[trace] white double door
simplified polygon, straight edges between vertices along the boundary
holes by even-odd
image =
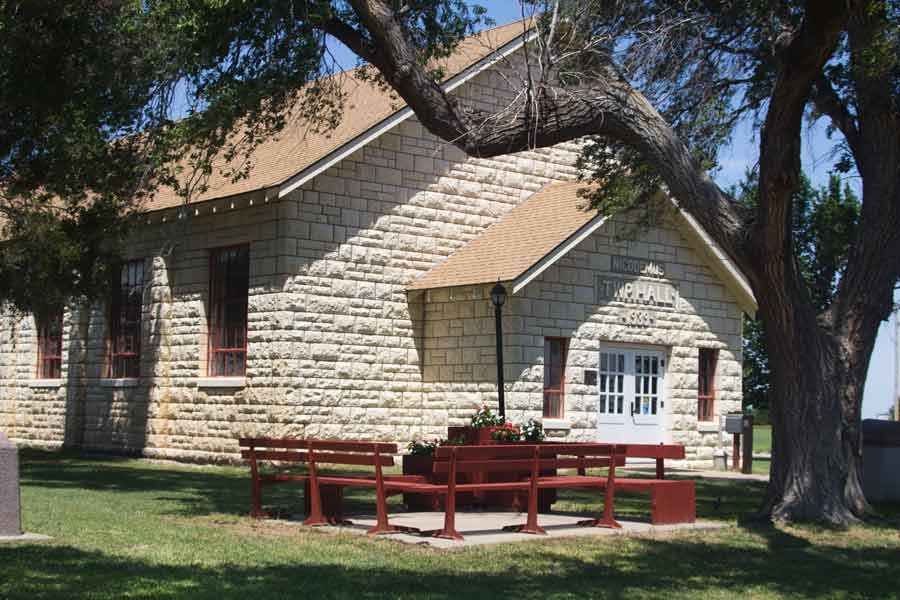
[[[664,441],[665,389],[665,377],[666,355],[663,351],[639,348],[600,347],[598,381],[598,439],[605,442],[660,443]]]

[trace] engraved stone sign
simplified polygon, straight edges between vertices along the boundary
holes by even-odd
[[[23,533],[21,526],[20,493],[18,457],[17,447],[0,431],[0,536],[19,536]]]
[[[597,291],[598,299],[602,302],[614,301],[633,305],[660,308],[677,309],[679,298],[678,289],[673,285],[667,282],[634,280],[626,280],[603,276],[597,276]]]
[[[629,257],[625,256],[611,255],[610,270],[613,272],[646,277],[657,279],[661,279],[665,277],[665,263],[649,260]]]

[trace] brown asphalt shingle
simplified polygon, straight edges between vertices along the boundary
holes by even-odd
[[[301,119],[290,119],[285,129],[256,148],[250,158],[253,168],[248,177],[234,183],[222,174],[219,163],[210,178],[208,190],[192,199],[194,203],[269,188],[281,184],[406,106],[402,99],[359,77],[357,69],[338,74],[345,98],[344,111],[337,127],[324,133],[310,132],[309,124]],[[456,75],[523,33],[523,23],[520,21],[481,32],[461,42],[454,53],[441,63],[448,77]],[[145,210],[151,211],[177,206],[184,201],[169,188],[161,188],[144,206]]]
[[[584,210],[588,200],[579,196],[578,191],[590,187],[583,182],[567,182],[548,185],[511,211],[477,238],[453,254],[449,258],[409,285],[408,290],[420,290],[514,280],[578,231],[599,214],[596,209]]]

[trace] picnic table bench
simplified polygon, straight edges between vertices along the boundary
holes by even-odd
[[[617,480],[617,485],[620,490],[650,494],[651,510],[651,523],[657,525],[683,523],[692,523],[696,521],[696,493],[695,482],[691,480],[673,480],[665,478],[665,459],[685,459],[685,447],[677,444],[626,444],[625,458],[645,458],[654,459],[656,464],[655,478],[621,478]],[[579,469],[579,474],[585,474],[585,469]]]
[[[616,483],[615,466],[624,464],[625,446],[608,444],[576,443],[551,445],[531,444],[469,446],[446,446],[435,450],[434,473],[447,475],[447,484],[409,481],[386,482],[387,488],[403,491],[446,495],[443,529],[428,533],[437,537],[460,540],[464,539],[455,527],[456,498],[458,493],[482,491],[522,491],[528,494],[526,523],[509,528],[523,533],[542,534],[547,532],[538,524],[538,493],[540,489],[596,488],[605,490],[603,512],[600,517],[583,521],[579,525],[616,528],[620,527],[613,517]],[[516,481],[489,481],[458,483],[459,474],[473,473],[523,472],[530,473],[526,478]],[[608,468],[607,476],[542,476],[540,471],[594,467]]]
[[[376,493],[376,525],[368,533],[390,533],[407,529],[388,524],[385,483],[389,481],[422,481],[421,477],[411,476],[383,476],[383,467],[394,466],[394,457],[398,451],[397,444],[380,442],[277,438],[240,438],[241,456],[249,461],[251,473],[251,516],[256,518],[268,516],[262,508],[262,488],[268,485],[290,482],[307,482],[309,491],[309,512],[304,524],[315,526],[331,524],[349,524],[351,522],[338,517],[325,515],[323,509],[322,486],[343,487],[363,487],[374,488]],[[372,475],[337,474],[320,474],[318,466],[323,464],[361,466],[369,466],[374,468]],[[261,472],[259,461],[268,461],[291,464],[300,463],[307,465],[307,473],[278,472],[267,474]]]
[[[616,477],[616,468],[624,465],[627,457],[657,458],[657,475],[665,476],[661,461],[665,458],[683,458],[683,447],[594,443],[529,444],[439,447],[435,451],[433,468],[435,479],[417,475],[385,476],[382,469],[393,465],[398,445],[384,442],[260,438],[241,438],[242,457],[250,461],[252,517],[267,516],[262,507],[263,486],[300,480],[308,484],[308,525],[347,524],[352,522],[324,514],[322,496],[324,487],[374,487],[376,498],[376,524],[367,533],[377,534],[416,530],[391,524],[388,517],[386,498],[392,493],[409,492],[444,496],[444,527],[430,534],[450,539],[462,539],[455,526],[457,494],[485,491],[519,492],[527,495],[527,523],[514,527],[517,531],[538,534],[545,532],[538,522],[538,495],[541,490],[587,488],[604,489],[602,516],[579,523],[583,525],[618,528],[613,512],[616,490],[640,491],[651,495],[651,521],[656,524],[694,521],[695,511],[694,481]],[[318,468],[324,464],[372,467],[372,474],[322,474]],[[262,473],[259,461],[306,465],[306,473],[283,472]],[[486,477],[460,481],[463,474],[516,473],[511,481],[489,481]],[[606,475],[587,476],[588,468],[607,468]],[[577,475],[548,475],[559,470],[577,470]]]

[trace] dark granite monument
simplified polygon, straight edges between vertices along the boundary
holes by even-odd
[[[19,536],[23,534],[21,523],[18,453],[17,447],[0,431],[0,536]]]

